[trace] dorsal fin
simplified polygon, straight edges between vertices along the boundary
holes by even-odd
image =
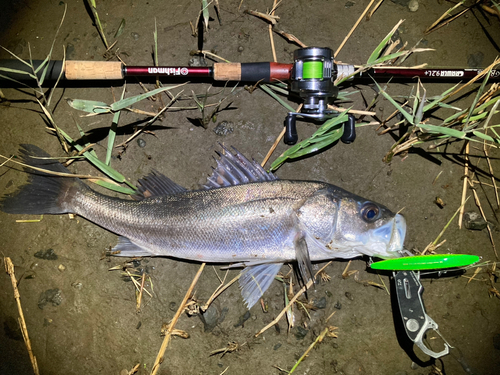
[[[181,193],[188,190],[177,184],[167,177],[154,169],[152,172],[143,178],[138,180],[138,193],[137,193],[131,197],[137,200],[140,200],[154,196],[159,196],[176,194]]]
[[[208,190],[209,189],[231,186],[253,182],[260,182],[277,180],[277,178],[271,173],[266,172],[255,160],[250,161],[233,147],[234,154],[227,148],[220,144],[223,150],[223,153],[216,152],[220,158],[216,159],[217,167],[213,169],[212,175],[208,178],[206,183],[203,187]]]

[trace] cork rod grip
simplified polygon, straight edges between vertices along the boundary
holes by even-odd
[[[241,81],[241,63],[215,63],[213,67],[213,76],[214,80],[219,81]]]
[[[121,62],[101,62],[79,61],[65,61],[65,76],[67,80],[119,80],[123,79],[122,64]]]

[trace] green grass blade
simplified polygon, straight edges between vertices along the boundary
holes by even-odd
[[[403,107],[398,103],[388,94],[384,91],[378,83],[374,80],[374,81],[382,95],[394,105],[400,112],[410,124],[415,125],[413,116],[403,109]]]
[[[26,65],[31,68],[32,66],[31,64],[19,57],[15,54],[6,48],[2,46],[0,46],[0,48],[1,48],[7,52],[12,56],[22,63]]]
[[[94,114],[98,114],[107,113],[111,112],[111,109],[109,105],[103,102],[89,100],[75,99],[66,99],[67,103],[73,108],[82,111]]]
[[[203,20],[205,27],[206,31],[208,31],[209,17],[208,5],[208,0],[202,0],[202,8]]]
[[[443,105],[441,106],[445,107],[445,103],[441,103],[443,99],[457,87],[460,83],[459,83],[444,92],[440,95],[434,98],[432,98],[432,102],[431,102],[425,106],[424,107],[423,111],[425,112],[433,108],[438,105]],[[448,106],[450,107],[448,108],[456,108],[454,107]]]
[[[427,131],[434,134],[441,134],[461,139],[465,139],[466,138],[466,134],[465,132],[450,128],[439,126],[427,124],[417,124],[418,127]]]
[[[44,66],[41,76],[39,80],[39,86],[41,87],[43,84],[48,71],[49,66],[49,62],[51,59],[56,40],[61,28],[65,18],[67,9],[67,4],[64,4],[64,10],[62,18],[54,36],[51,47],[49,51],[49,53],[46,58],[40,66]]]
[[[272,97],[276,100],[284,107],[290,112],[295,112],[295,108],[294,110],[290,105],[289,106],[286,102],[273,92],[273,90],[266,84],[261,84],[258,86],[262,89]]]
[[[85,133],[79,124],[75,121],[75,124],[80,134],[81,138],[85,143],[85,147],[88,147],[90,144]],[[88,151],[95,157],[97,158],[97,155],[94,149],[92,148],[91,147]]]
[[[283,95],[289,96],[290,92],[288,89],[278,86],[274,84],[266,84],[270,89]]]
[[[414,116],[415,122],[415,124],[419,124],[422,120],[424,112],[423,110],[425,102],[426,102],[426,91],[423,87],[424,92],[417,110]]]
[[[104,173],[109,177],[114,180],[121,183],[125,183],[132,187],[133,187],[126,179],[122,174],[112,168],[108,166],[100,160],[92,155],[89,151],[82,153],[92,164]],[[60,133],[64,136],[69,143],[79,151],[80,151],[84,148],[82,146],[77,144],[72,138],[61,129],[59,128]]]
[[[325,139],[319,142],[315,142],[309,146],[304,148],[293,154],[288,157],[291,159],[298,158],[304,156],[308,154],[314,153],[328,146],[341,138],[343,134],[343,126],[342,128],[337,129],[333,132]]]
[[[283,164],[286,160],[300,157],[320,150],[328,146],[343,136],[343,126],[341,126],[347,119],[348,115],[347,111],[335,117],[328,120],[309,138],[297,144],[286,151],[272,163],[270,170],[273,171]]]
[[[108,142],[106,155],[105,164],[109,166],[111,161],[112,151],[114,146],[114,142],[116,137],[116,133],[121,112],[122,111],[118,111],[114,114],[108,137]],[[126,87],[124,84],[124,86],[121,97],[122,101],[124,99],[125,91]]]
[[[390,40],[398,28],[404,20],[400,20],[398,23],[387,35],[380,43],[372,53],[366,63],[370,65],[374,63],[380,55],[382,51],[387,45]]]
[[[496,139],[490,136],[479,131],[473,131],[472,133],[476,136],[485,140],[495,143],[500,143],[500,139]]]
[[[477,93],[471,106],[464,126],[466,128],[468,125],[473,114],[475,108],[478,102],[484,91],[485,86],[488,81],[490,75],[488,72],[485,76],[481,85],[477,92]],[[490,71],[491,73],[491,68]]]
[[[94,180],[93,182],[100,186],[101,186],[110,190],[125,194],[131,195],[135,194],[136,191],[130,188],[114,184],[107,181],[99,180]]]
[[[118,111],[126,108],[134,104],[147,98],[155,95],[164,91],[170,90],[184,85],[185,84],[178,84],[180,85],[169,86],[158,88],[148,92],[128,98],[120,100],[114,103],[109,106],[112,111]]]
[[[119,37],[123,32],[126,23],[125,19],[122,19],[120,24],[114,36],[115,39]]]
[[[3,67],[0,67],[0,71],[3,71],[8,73],[21,74],[31,76],[29,77],[36,80],[36,76],[33,74],[29,72],[16,69],[7,68]],[[10,80],[14,81],[16,80],[12,79]]]
[[[478,107],[473,111],[473,115],[477,114],[480,112],[481,112],[489,106],[494,104],[498,101],[500,100],[500,95],[497,96],[484,103]]]

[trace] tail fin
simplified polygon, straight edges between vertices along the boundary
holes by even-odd
[[[0,210],[13,214],[58,214],[72,212],[71,207],[71,200],[83,184],[78,178],[60,177],[25,167],[30,176],[29,183],[23,186],[12,196],[4,195],[0,201]],[[42,159],[38,157],[51,157],[47,153],[35,145],[24,144],[20,150],[21,155],[24,163],[35,167],[61,173],[72,173],[57,161],[52,159]]]

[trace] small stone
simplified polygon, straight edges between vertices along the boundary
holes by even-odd
[[[350,8],[356,4],[352,1],[347,1],[344,6],[345,6],[346,9]]]
[[[64,272],[66,269],[66,267],[62,264],[61,263],[58,267],[58,269],[60,272]]]
[[[472,230],[482,230],[486,228],[488,224],[477,212],[466,212],[464,215],[464,225],[467,229]]]
[[[281,343],[276,343],[278,344],[274,345],[273,350],[275,350],[279,349],[282,345]]]
[[[75,282],[71,284],[75,289],[80,290],[83,288],[83,284],[80,282]]]
[[[205,67],[208,65],[204,56],[200,56],[196,55],[192,57],[191,58],[188,63],[188,66],[195,67]]]
[[[53,319],[49,318],[44,318],[44,321],[43,326],[46,327],[50,325],[51,323],[52,325]]]
[[[334,342],[333,344],[332,342],[332,346],[334,349],[338,349],[339,345],[338,344]]]
[[[331,298],[333,295],[330,291],[326,290],[325,293],[327,297]]]
[[[210,306],[206,311],[199,315],[204,325],[204,332],[210,332],[214,329],[218,322],[218,314],[219,316],[217,309],[214,305],[210,305]]]
[[[251,315],[249,311],[245,311],[247,312],[242,316],[240,316],[238,321],[234,326],[235,328],[240,326],[243,327],[245,322],[249,319],[250,319]]]
[[[408,8],[410,11],[411,12],[416,12],[418,10],[419,6],[418,0],[410,0],[408,4]]]
[[[131,32],[131,36],[132,36],[134,40],[138,40],[140,36],[139,34],[135,32]]]
[[[41,250],[35,253],[34,255],[36,258],[48,260],[57,260],[58,258],[57,254],[56,254],[52,248],[46,250],[45,251]]]
[[[49,303],[50,303],[54,306],[59,306],[62,302],[62,293],[60,289],[56,288],[54,289],[50,289],[44,292],[42,292],[39,298],[38,305],[39,308],[42,309]]]
[[[474,54],[469,54],[467,59],[467,63],[470,68],[481,68],[483,65],[484,58],[484,54],[480,51]]]
[[[238,46],[238,52],[241,52],[239,53],[243,52],[244,48],[242,46]]]
[[[66,58],[71,59],[73,59],[75,56],[75,46],[73,44],[69,43],[68,43],[66,47]]]
[[[223,322],[224,321],[228,311],[229,311],[229,308],[228,307],[224,307],[220,313],[220,315],[218,321],[219,324]]]
[[[345,294],[346,298],[347,298],[352,301],[354,300],[354,298],[350,292],[345,292]]]
[[[295,336],[297,340],[301,340],[306,336],[309,331],[304,328],[300,326],[297,326],[297,329],[295,333]]]
[[[213,129],[214,133],[220,136],[225,136],[232,133],[234,130],[233,123],[231,122],[226,121],[222,121]]]
[[[138,138],[140,139],[137,139],[137,143],[139,147],[143,148],[146,147],[146,143],[142,138]]]
[[[169,307],[169,308],[171,311],[175,311],[177,310],[176,308],[176,304],[177,306],[176,302],[170,302]]]
[[[326,297],[322,297],[319,299],[314,299],[312,302],[313,306],[317,309],[322,309],[326,308],[327,303],[326,301]]]
[[[341,305],[340,301],[337,301],[334,306],[334,308],[335,308],[339,310],[342,308],[342,303]]]

